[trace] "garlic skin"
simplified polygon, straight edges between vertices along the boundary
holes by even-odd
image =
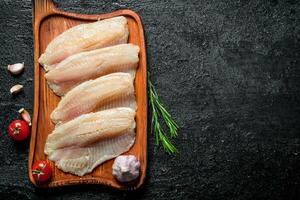
[[[14,85],[10,90],[10,93],[13,95],[15,95],[23,90],[23,85],[17,84],[18,85]]]
[[[18,74],[22,73],[22,72],[24,69],[24,62],[22,63],[18,63],[10,65],[9,64],[7,68],[10,73],[14,75],[18,75]]]
[[[19,112],[22,119],[27,122],[30,127],[31,125],[31,117],[28,111],[23,108],[22,108],[17,112]]]
[[[139,177],[140,171],[140,163],[134,155],[121,155],[116,158],[112,167],[112,173],[113,175],[118,181],[123,182],[128,182],[134,180],[138,177]]]

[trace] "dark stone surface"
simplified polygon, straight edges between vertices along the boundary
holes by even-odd
[[[140,199],[242,199],[300,199],[300,6],[297,0],[281,1],[277,0],[227,1],[198,0],[136,1],[119,0],[109,1],[56,0],[57,6],[63,10],[84,13],[105,13],[118,9],[129,8],[139,13],[143,21],[146,36],[148,63],[148,67],[161,98],[181,127],[178,138],[174,141],[180,152],[177,156],[167,156],[160,147],[155,146],[153,134],[148,133],[148,168],[146,181],[143,187],[135,192],[122,192],[96,185],[68,187],[51,190],[40,190],[33,187],[28,180],[27,173],[28,141],[20,144],[12,142],[6,132],[7,124],[18,115],[16,111],[23,106],[32,112],[33,96],[33,42],[31,18],[31,0],[1,0],[0,5],[0,63],[0,119],[1,123],[0,152],[0,192],[2,199],[127,199],[134,197]],[[6,69],[6,64],[25,61],[26,69],[22,75],[14,78],[9,75]],[[9,88],[16,83],[25,83],[25,91],[13,99],[9,93]]]

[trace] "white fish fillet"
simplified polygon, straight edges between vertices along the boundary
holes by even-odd
[[[69,56],[77,53],[105,47],[123,43],[127,43],[128,35],[129,33],[127,24],[127,20],[124,16],[120,16],[91,23],[78,25],[69,29],[58,36],[54,40],[50,42],[45,51],[39,58],[39,63],[44,66],[45,70],[49,70],[56,67],[56,64],[60,62]]]
[[[103,76],[94,80],[90,80],[80,84],[71,90],[62,98],[57,107],[51,114],[51,118],[54,123],[66,122],[75,118],[83,114],[104,109],[116,107],[132,107],[135,111],[136,107],[134,89],[133,82],[134,78],[128,73],[119,72]]]
[[[56,65],[56,68],[48,72],[45,77],[48,81],[50,88],[59,96],[63,95],[76,86],[81,83],[87,80],[94,79],[100,76],[115,72],[133,72],[133,76],[139,60],[138,55],[139,51],[139,47],[135,45],[131,44],[122,44],[113,46],[86,52],[79,53],[69,57],[64,60]]]
[[[70,121],[55,127],[54,131],[48,136],[47,141],[45,147],[45,152],[47,155],[51,154],[54,150],[62,148],[74,146],[81,147],[88,146],[98,141],[117,136],[129,132],[135,128],[135,123],[134,119],[135,115],[135,111],[133,109],[124,107],[120,107],[82,115]]]
[[[69,172],[81,176],[92,171],[96,166],[129,150],[134,143],[135,139],[135,119],[134,121],[135,111],[129,108],[115,108],[108,110],[83,115],[73,120],[59,126],[56,126],[52,134],[49,135],[44,150],[50,160],[54,161],[57,167],[66,172]]]

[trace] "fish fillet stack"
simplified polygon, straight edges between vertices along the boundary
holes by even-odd
[[[90,172],[100,164],[129,150],[135,141],[135,116],[136,106],[134,85],[135,73],[139,59],[139,46],[127,43],[129,32],[126,18],[121,16],[86,24],[79,25],[67,30],[50,42],[45,51],[39,58],[39,62],[44,68],[46,72],[45,76],[52,91],[61,98],[57,107],[50,115],[55,127],[54,131],[48,135],[44,150],[49,160],[54,161],[57,167],[63,171],[82,176]]]

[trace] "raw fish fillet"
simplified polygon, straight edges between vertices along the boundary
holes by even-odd
[[[66,172],[69,172],[81,176],[92,171],[96,166],[129,150],[134,143],[135,139],[135,111],[130,108],[126,108],[117,108],[93,113],[85,114],[59,126],[56,126],[52,134],[48,135],[44,151],[48,155],[48,159],[54,161],[57,167]]]
[[[78,25],[69,29],[58,36],[50,42],[45,51],[39,58],[39,63],[44,66],[45,70],[50,70],[56,67],[56,64],[60,62],[69,56],[77,53],[105,47],[123,43],[127,43],[128,35],[129,33],[127,24],[127,20],[124,16],[120,16],[91,23]]]
[[[139,58],[138,59],[139,47],[132,44],[121,44],[119,45],[113,46],[86,52],[79,53],[71,56],[67,58],[58,64],[57,64],[55,68],[47,73],[45,77],[48,81],[50,87],[57,95],[62,96],[70,90],[79,84],[87,80],[94,79],[100,76],[115,72],[132,72],[133,75],[135,75],[135,70],[138,64]]]
[[[100,77],[94,80],[90,80],[80,84],[71,90],[62,98],[57,107],[51,114],[51,118],[54,123],[59,123],[68,121],[73,119],[83,114],[95,111],[116,107],[130,107],[135,110],[136,108],[134,89],[133,82],[134,78],[128,73],[118,72],[119,73],[114,73]]]
[[[78,147],[83,147],[88,146],[96,142],[118,136],[127,133],[135,128],[135,112],[133,109],[125,107],[120,107],[97,112],[85,114],[78,117],[70,121],[55,127],[54,131],[48,136],[45,147],[45,152],[48,156],[54,151],[58,149],[75,146]]]

